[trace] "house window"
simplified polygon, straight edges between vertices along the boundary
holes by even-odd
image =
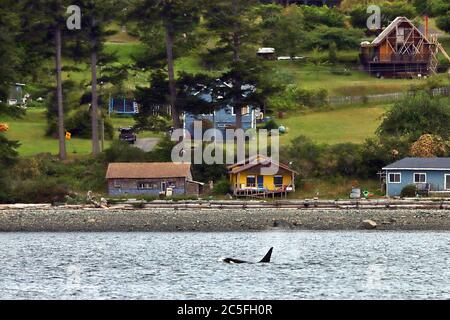
[[[414,173],[414,183],[426,183],[426,173]]]
[[[246,180],[247,186],[248,187],[255,187],[256,185],[256,177],[254,176],[247,176],[247,182]]]
[[[150,190],[157,189],[157,185],[153,184],[154,183],[144,182],[140,182],[142,183],[138,183],[138,189],[143,190]]]
[[[389,183],[401,183],[401,173],[389,173]]]
[[[283,176],[274,176],[274,186],[278,188],[283,186]]]
[[[450,190],[450,174],[445,174],[444,189],[446,190]]]
[[[114,188],[121,188],[122,186],[120,182],[120,180],[114,180]]]
[[[398,39],[403,39],[404,37],[404,33],[405,29],[403,27],[399,27],[397,30],[397,35]]]
[[[243,117],[244,116],[251,114],[250,113],[250,107],[248,106],[245,107],[241,108],[242,112],[241,111]],[[236,115],[235,110],[235,108],[233,107],[231,107],[231,113],[234,117]]]

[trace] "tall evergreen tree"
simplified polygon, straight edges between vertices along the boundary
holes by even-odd
[[[14,1],[8,0],[0,2],[0,16],[2,17],[0,20],[0,102],[0,111],[7,112],[6,103],[10,86],[14,82],[15,68],[18,64],[18,49],[15,43],[16,30],[19,24],[18,17],[10,8],[14,8]]]
[[[56,101],[57,103],[58,125],[59,157],[62,161],[67,158],[65,137],[62,77],[62,64],[63,34],[66,30],[66,12],[67,8],[71,3],[67,0],[40,0],[40,1],[26,0],[22,1],[22,8],[25,33],[24,41],[28,41],[28,48],[39,54],[40,58],[46,58],[48,54],[53,57],[55,62]],[[52,47],[47,44],[52,42],[53,48],[51,54],[48,50]]]
[[[6,102],[11,85],[15,80],[17,67],[20,65],[21,57],[20,51],[16,44],[20,22],[17,12],[18,6],[16,1],[9,0],[0,1],[0,93],[0,115],[4,114],[17,115],[17,108],[8,107]],[[8,140],[3,131],[7,128],[5,124],[0,124],[0,202],[8,201],[8,185],[5,181],[6,169],[14,163],[18,155],[16,150],[19,145],[18,142]]]
[[[175,46],[181,42],[189,42],[188,38],[190,33],[200,21],[200,14],[202,1],[190,0],[137,0],[134,8],[130,16],[138,22],[141,37],[148,46],[157,46],[158,41],[154,41],[155,37],[165,42],[165,58],[167,67],[169,99],[173,124],[174,128],[182,128],[180,114],[181,110],[178,104],[177,97],[177,90],[175,68],[175,61],[176,57]],[[161,56],[161,51],[154,56]],[[150,37],[149,33],[152,33]]]
[[[259,43],[260,37],[258,26],[258,16],[256,8],[258,0],[219,0],[209,3],[207,7],[206,20],[206,25],[208,29],[216,35],[219,39],[217,45],[221,50],[225,57],[231,56],[226,67],[229,70],[222,77],[223,81],[229,84],[228,89],[225,89],[223,103],[234,106],[234,110],[236,117],[236,128],[242,128],[242,108],[246,106],[251,102],[261,101],[261,98],[272,89],[269,85],[265,88],[255,87],[263,84],[262,78],[266,70],[263,65],[254,59],[256,55],[254,47]],[[259,99],[252,99],[258,95]]]
[[[92,152],[95,156],[100,153],[99,131],[99,124],[98,93],[97,86],[99,81],[97,69],[100,57],[106,37],[114,33],[106,29],[107,25],[115,18],[115,13],[116,0],[82,0],[75,3],[81,7],[83,17],[81,30],[78,36],[84,40],[89,52],[91,72],[91,104]]]

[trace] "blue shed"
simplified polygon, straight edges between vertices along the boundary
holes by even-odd
[[[405,158],[383,168],[383,170],[386,174],[386,192],[387,196],[392,197],[399,196],[403,188],[408,185],[414,185],[418,186],[418,189],[438,193],[450,192],[450,158]]]

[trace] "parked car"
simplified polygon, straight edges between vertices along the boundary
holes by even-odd
[[[120,133],[119,138],[121,141],[125,141],[130,143],[133,144],[136,142],[137,138],[136,134],[134,132],[133,128],[129,127],[130,128],[120,128],[119,131]]]

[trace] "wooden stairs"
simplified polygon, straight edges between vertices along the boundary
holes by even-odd
[[[442,53],[445,58],[450,62],[450,57],[444,48],[439,42],[437,36],[438,35],[432,35],[430,38],[431,42],[433,45],[433,47],[431,51],[430,67],[430,71],[434,74],[438,73],[437,72],[437,68],[439,63],[438,56],[439,53]]]

